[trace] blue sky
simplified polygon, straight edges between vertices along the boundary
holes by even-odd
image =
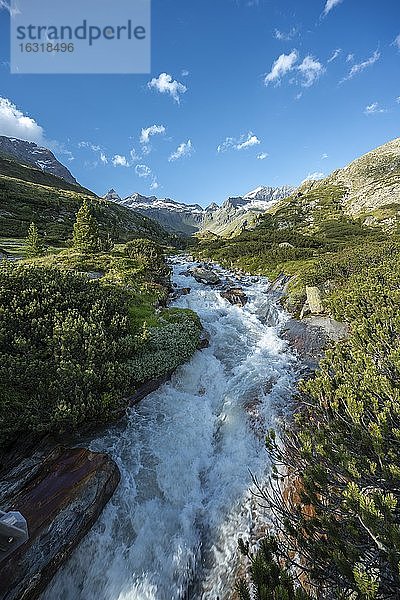
[[[8,12],[0,10],[1,39],[0,44],[0,134],[12,135],[51,145],[59,159],[68,166],[79,182],[101,195],[113,186],[123,197],[135,191],[148,195],[167,196],[183,202],[206,205],[213,201],[220,203],[229,195],[240,195],[260,185],[298,184],[310,174],[327,174],[367,151],[400,135],[400,3],[396,0],[306,0],[152,0],[152,71],[150,75],[9,75]]]

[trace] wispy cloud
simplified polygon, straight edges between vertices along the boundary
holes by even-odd
[[[236,151],[246,150],[261,143],[261,141],[253,132],[249,132],[246,134],[242,134],[239,138],[227,137],[217,148],[217,153],[223,153],[229,150],[238,150]]]
[[[282,41],[289,41],[293,39],[296,35],[298,30],[294,27],[293,27],[287,32],[283,32],[277,29],[274,30],[274,35],[275,39]]]
[[[253,135],[249,133],[247,139],[241,143],[240,142],[237,146],[237,150],[240,150],[247,149],[253,146],[258,145],[261,143],[257,136],[253,134]]]
[[[120,166],[123,167],[128,167],[130,166],[129,162],[126,157],[127,156],[117,154],[113,156],[112,161],[113,166],[116,167]]]
[[[340,49],[336,49],[328,60],[327,62],[330,63],[337,59],[340,55],[342,52],[343,51],[339,48]]]
[[[298,50],[294,49],[290,54],[281,54],[275,61],[270,72],[265,77],[264,83],[267,87],[271,82],[276,85],[280,85],[283,78],[289,73],[297,72],[298,77],[292,77],[289,83],[299,83],[304,87],[309,87],[314,84],[325,71],[325,68],[319,60],[310,55],[306,56],[301,63],[297,65],[299,58]],[[299,95],[296,99],[299,99]]]
[[[327,16],[330,11],[337,6],[343,2],[343,0],[327,0],[324,8],[323,15],[324,17]]]
[[[269,156],[269,154],[265,152],[264,152],[257,154],[257,159],[260,160],[264,160],[268,158]]]
[[[376,63],[380,58],[380,53],[377,49],[369,58],[362,62],[354,64],[351,68],[349,74],[341,81],[343,82],[351,79],[368,68]]]
[[[328,154],[327,153],[323,153],[321,157],[322,160],[324,160],[328,158]]]
[[[323,179],[325,176],[325,174],[321,172],[312,172],[314,173],[309,173],[306,178],[301,182],[304,183],[308,181],[315,181]]]
[[[82,141],[78,143],[78,147],[81,148],[87,148],[93,151],[94,152],[99,152],[101,149],[102,148],[98,145],[94,144],[90,142],[84,141]]]
[[[265,77],[264,82],[267,87],[271,83],[275,83],[275,85],[279,85],[283,77],[293,69],[299,57],[297,50],[292,50],[291,54],[281,54],[274,62],[272,66],[271,70]]]
[[[388,111],[380,106],[378,102],[375,102],[365,107],[364,112],[365,115],[370,115],[386,113]]]
[[[392,43],[393,46],[397,47],[398,50],[400,50],[400,33],[394,40]]]
[[[304,87],[311,87],[326,70],[320,62],[309,55],[305,57],[301,64],[297,68],[301,74],[303,78],[302,85]]]
[[[140,164],[135,166],[135,173],[141,178],[148,178],[151,174],[152,173],[151,168],[144,164]]]
[[[349,63],[354,61],[354,57],[355,58],[353,53],[349,53],[346,58],[346,62],[348,62]]]
[[[168,157],[169,162],[173,162],[182,158],[191,156],[194,151],[194,148],[192,143],[190,139],[188,141],[183,143],[179,145],[175,152],[174,152]]]
[[[172,75],[165,73],[161,73],[158,78],[153,78],[149,83],[148,81],[148,86],[150,89],[154,89],[160,93],[166,93],[170,95],[177,104],[180,104],[180,96],[187,92],[187,87],[183,84],[173,79]]]
[[[155,190],[159,188],[159,184],[157,178],[149,166],[145,164],[140,164],[136,165],[135,170],[136,175],[140,178],[149,179],[150,181],[150,190]]]
[[[165,134],[166,130],[165,126],[163,125],[153,125],[147,128],[142,128],[140,138],[140,143],[146,145],[148,145],[150,141],[150,137],[156,135],[161,135]]]
[[[108,159],[106,155],[102,152],[100,154],[100,161],[104,164],[108,164]]]

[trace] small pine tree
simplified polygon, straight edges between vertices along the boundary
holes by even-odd
[[[41,256],[44,254],[44,250],[42,241],[40,237],[36,226],[34,222],[32,222],[29,227],[28,231],[28,235],[26,239],[26,254],[27,258],[33,258]]]
[[[99,249],[99,243],[100,241],[98,227],[97,223],[91,212],[89,204],[85,199],[77,214],[77,216],[73,231],[73,247],[84,253],[96,253]]]

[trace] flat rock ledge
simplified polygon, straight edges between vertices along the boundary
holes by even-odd
[[[29,532],[29,540],[6,559],[0,563],[0,600],[36,600],[45,589],[52,578],[99,517],[103,509],[113,494],[120,480],[120,474],[117,466],[108,455],[92,452],[84,448],[64,448],[59,446],[52,449],[39,450],[19,461],[7,471],[0,481],[0,505],[3,510],[16,510],[21,512],[27,520]]]

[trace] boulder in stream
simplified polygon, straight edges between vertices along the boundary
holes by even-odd
[[[209,269],[202,267],[193,267],[195,268],[189,269],[189,273],[197,282],[202,283],[208,285],[217,285],[221,283],[220,277],[213,271]]]
[[[248,302],[248,298],[244,290],[240,287],[233,287],[221,292],[221,297],[225,299],[233,305],[235,305],[243,307]]]

